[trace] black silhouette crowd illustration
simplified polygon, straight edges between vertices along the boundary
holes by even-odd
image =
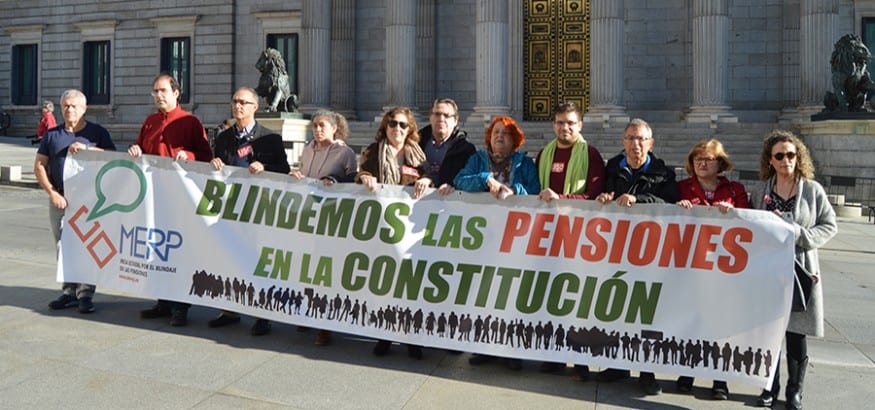
[[[604,329],[569,326],[539,321],[535,324],[522,320],[478,315],[472,319],[471,314],[414,311],[409,307],[387,305],[374,310],[369,308],[366,302],[337,294],[332,298],[311,288],[300,290],[273,286],[256,290],[253,282],[211,274],[202,270],[194,272],[189,295],[214,299],[221,298],[244,306],[323,320],[334,321],[396,333],[425,335],[451,339],[459,342],[492,344],[527,350],[573,351],[585,355],[643,363],[719,369],[725,372],[741,373],[768,378],[773,358],[772,351],[749,346],[744,350],[725,341],[722,346],[716,341],[687,340],[664,336],[660,331],[643,330],[641,334],[613,331],[608,332]]]

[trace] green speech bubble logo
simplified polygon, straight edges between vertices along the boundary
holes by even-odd
[[[104,165],[98,173],[95,179],[95,185],[97,201],[87,220],[88,221],[107,214],[114,211],[125,212],[129,212],[135,209],[140,205],[144,198],[146,193],[146,180],[145,176],[139,167],[133,162],[129,160],[113,160]],[[136,199],[131,203],[127,205],[123,204],[114,203],[102,208],[106,201],[106,196],[103,192],[101,182],[104,175],[110,170],[118,167],[122,167],[130,169],[136,174],[139,184],[139,193]]]

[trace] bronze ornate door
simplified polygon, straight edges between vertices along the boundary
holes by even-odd
[[[524,8],[524,97],[525,120],[549,120],[554,106],[559,103],[572,100],[585,110],[589,102],[589,41],[590,37],[589,20],[589,2],[585,0],[526,0]]]

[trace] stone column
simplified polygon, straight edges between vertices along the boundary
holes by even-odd
[[[783,4],[782,9],[782,47],[783,63],[782,102],[783,106],[778,119],[781,124],[796,122],[800,119],[798,108],[800,98],[799,39],[800,8],[797,4]]]
[[[493,116],[506,115],[509,111],[507,87],[508,35],[508,0],[476,0],[476,25],[475,29],[476,53],[476,101],[473,112],[467,121],[489,121]]]
[[[407,106],[415,110],[415,88],[417,55],[416,50],[416,22],[417,2],[406,0],[386,0],[384,9],[385,39],[385,83],[386,104],[383,109],[393,106]]]
[[[433,100],[444,96],[436,95],[436,53],[435,20],[436,5],[434,0],[417,0],[419,6],[417,10],[416,45],[417,60],[416,71],[416,105],[424,111],[430,111]]]
[[[601,123],[606,126],[613,122],[625,124],[630,120],[622,104],[624,89],[624,0],[592,0],[590,4],[591,28],[591,35],[590,46],[591,98],[590,107],[584,107],[587,111],[583,119],[586,123]]]
[[[831,70],[829,62],[834,44],[838,39],[837,33],[838,17],[838,0],[801,0],[800,5],[799,49],[800,85],[799,116],[802,121],[808,121],[811,114],[819,112],[823,109],[822,101],[824,94],[832,89],[831,82]]]
[[[331,66],[331,16],[332,2],[320,0],[302,0],[301,58],[299,62],[301,68],[300,101],[300,110],[305,113],[311,113],[328,105],[330,96],[330,73],[327,67]]]
[[[731,113],[728,104],[728,88],[729,66],[728,56],[730,20],[728,14],[728,0],[693,0],[692,34],[693,38],[693,101],[685,121],[692,123],[710,123],[714,128],[718,122],[737,122],[737,117]]]
[[[508,99],[510,106],[510,114],[516,118],[522,119],[524,111],[524,73],[523,40],[524,24],[523,19],[524,1],[530,0],[508,0],[509,4],[508,20],[509,24],[509,38],[509,55],[507,68],[508,76]]]
[[[332,6],[331,19],[331,42],[330,105],[333,109],[342,114],[348,119],[353,120],[356,116],[354,97],[356,84],[355,77],[355,14],[356,0],[334,0],[330,2]]]

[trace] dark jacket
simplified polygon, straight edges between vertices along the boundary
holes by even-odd
[[[446,183],[452,186],[455,177],[466,164],[470,156],[476,152],[475,146],[467,140],[467,133],[457,126],[444,143],[450,144],[443,162],[442,161],[438,175],[431,175],[434,186],[439,188],[442,184]],[[420,138],[420,146],[425,152],[427,144],[430,144],[433,139],[431,124],[419,130]]]
[[[605,179],[604,192],[614,192],[614,199],[623,194],[634,194],[638,203],[675,203],[679,200],[675,174],[673,170],[667,166],[663,160],[658,158],[653,153],[648,153],[650,164],[647,170],[634,176],[628,169],[620,166],[621,161],[625,158],[625,154],[621,153],[609,160],[605,168],[606,175]]]
[[[384,184],[388,182],[383,181],[380,171],[380,167],[379,152],[380,148],[378,142],[374,142],[364,149],[360,157],[360,164],[359,171],[355,178],[355,183],[361,183],[361,177],[364,175],[370,175],[376,177],[379,183]],[[405,162],[405,165],[410,166],[416,170],[419,175],[416,177],[401,175],[402,181],[397,185],[412,185],[419,179],[431,177],[428,175],[427,163],[423,162],[418,166],[411,166]]]
[[[281,135],[261,125],[256,123],[250,137],[243,141],[236,138],[236,127],[232,127],[220,132],[215,141],[214,156],[221,159],[227,165],[238,165],[238,149],[249,143],[252,147],[251,153],[246,156],[245,160],[247,164],[257,161],[263,164],[266,171],[289,174],[290,168]]]

